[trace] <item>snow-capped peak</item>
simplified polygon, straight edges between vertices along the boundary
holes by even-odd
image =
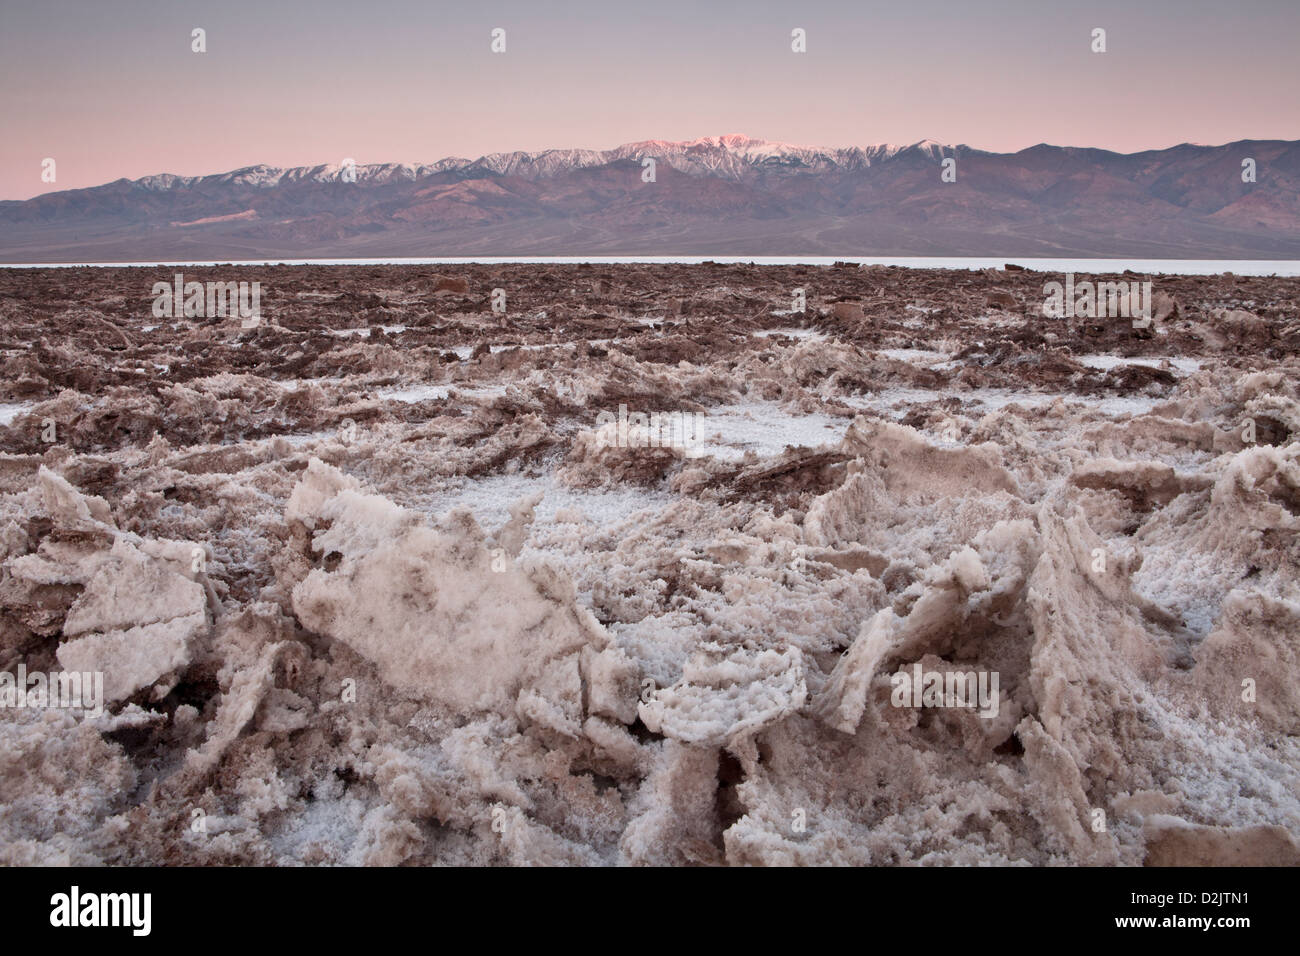
[[[683,172],[740,180],[772,172],[853,169],[869,166],[907,151],[918,151],[931,156],[951,155],[955,147],[926,139],[907,146],[884,144],[862,147],[826,148],[752,138],[742,134],[728,134],[685,141],[645,140],[603,150],[581,148],[493,153],[472,160],[450,156],[431,164],[408,163],[354,164],[356,183],[386,183],[399,180],[415,180],[444,171],[480,172],[531,179],[543,179],[574,170],[651,157]],[[285,183],[351,181],[342,162],[312,166],[281,168],[260,164],[209,176],[150,175],[134,181],[136,187],[152,191],[187,187],[206,182],[269,188]]]

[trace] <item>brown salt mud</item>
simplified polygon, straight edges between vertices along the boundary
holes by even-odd
[[[0,672],[103,674],[103,713],[0,699],[0,862],[95,864],[960,864],[1295,865],[1300,841],[1300,279],[1155,276],[1152,324],[1041,315],[1043,276],[1026,269],[955,272],[854,267],[522,264],[460,267],[450,276],[422,266],[186,268],[187,281],[261,282],[263,325],[149,316],[149,269],[0,271]],[[661,421],[691,422],[690,433],[648,433]],[[491,290],[506,289],[507,313],[491,312]]]

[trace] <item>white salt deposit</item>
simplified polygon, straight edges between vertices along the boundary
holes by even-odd
[[[1029,408],[1040,408],[1060,401],[1065,405],[1083,406],[1114,417],[1146,414],[1166,399],[1140,396],[1107,396],[1098,398],[993,388],[945,391],[920,388],[894,387],[873,394],[844,396],[840,399],[848,406],[898,418],[903,417],[911,407],[930,405],[941,400],[955,398],[972,411],[980,414],[1003,409],[1013,403]]]
[[[453,383],[386,387],[375,390],[376,397],[408,404],[434,399],[447,399],[453,391],[467,397],[488,398],[505,394],[505,387],[492,385],[473,385]]]
[[[1089,367],[1104,370],[1109,370],[1126,365],[1141,365],[1154,368],[1164,367],[1166,363],[1180,374],[1190,374],[1200,369],[1202,363],[1198,359],[1187,357],[1124,357],[1105,354],[1075,355],[1074,360]]]
[[[0,425],[9,426],[19,414],[24,414],[34,407],[34,403],[9,403],[7,404],[0,404]]]
[[[747,452],[762,458],[780,455],[788,446],[813,448],[839,442],[847,425],[847,420],[818,413],[806,414],[792,413],[772,402],[751,402],[711,408],[700,422],[700,438],[692,451],[726,461],[742,460]]]

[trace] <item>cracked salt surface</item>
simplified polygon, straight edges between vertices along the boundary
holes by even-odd
[[[871,395],[839,396],[840,400],[851,407],[867,410],[901,419],[907,410],[897,411],[893,406],[901,404],[906,406],[925,405],[956,397],[965,406],[982,405],[971,410],[981,414],[1002,409],[1012,404],[1036,408],[1050,405],[1058,399],[1067,404],[1085,405],[1106,415],[1117,416],[1146,414],[1168,399],[1136,396],[1074,397],[1059,393],[1040,393],[989,388],[958,391],[915,388],[893,388]]]
[[[482,527],[493,529],[508,519],[512,503],[540,491],[545,495],[536,509],[537,520],[553,520],[559,509],[575,509],[593,523],[605,525],[620,521],[647,510],[658,512],[678,499],[665,492],[630,487],[599,490],[575,489],[559,484],[550,473],[539,476],[523,474],[502,474],[466,482],[453,489],[431,494],[421,505],[422,510],[440,513],[457,506],[468,507]],[[794,415],[774,404],[757,402],[711,408],[702,426],[702,438],[691,451],[723,461],[740,461],[749,450],[761,457],[774,457],[783,453],[787,445],[814,447],[841,441],[848,421],[820,414]]]
[[[488,530],[494,530],[509,519],[511,504],[540,491],[544,496],[535,509],[536,520],[545,522],[554,521],[557,512],[562,509],[575,509],[589,522],[600,525],[610,525],[648,511],[656,514],[676,501],[676,495],[634,487],[594,490],[569,488],[557,482],[553,474],[535,475],[517,473],[495,475],[476,480],[469,480],[457,487],[431,494],[420,506],[422,510],[438,514],[444,513],[456,507],[467,507],[480,525]]]
[[[566,345],[572,343],[541,343],[537,344],[495,344],[489,346],[490,354],[495,354],[512,349],[533,350],[538,350]],[[475,346],[462,345],[452,347],[445,350],[454,352],[461,361],[471,359]],[[595,339],[592,344],[596,343]]]
[[[827,444],[838,444],[848,426],[847,420],[818,413],[799,415],[790,413],[775,403],[754,402],[717,407],[709,410],[700,427],[693,453],[727,461],[740,461],[749,450],[761,457],[774,457],[783,453],[787,446],[802,446],[812,448]]]
[[[289,434],[277,436],[285,441],[292,447],[301,447],[321,440],[336,440],[340,434],[336,431],[321,431],[307,434]]]
[[[66,669],[125,671],[134,690],[100,728],[7,714],[0,743],[32,766],[0,799],[0,862],[232,865],[697,865],[1151,865],[1189,859],[1294,864],[1300,821],[1300,728],[1293,493],[1300,480],[1295,448],[1239,441],[1246,408],[1288,414],[1297,398],[1295,357],[1262,362],[1259,329],[1214,321],[1205,298],[1240,282],[1184,283],[1182,306],[1207,318],[1226,344],[1146,346],[1149,356],[1202,354],[1198,373],[1118,402],[1060,390],[1057,364],[1031,379],[1039,357],[1013,329],[981,344],[966,317],[985,285],[1036,283],[1035,277],[975,276],[919,334],[903,332],[895,317],[953,283],[891,274],[875,327],[825,333],[841,345],[732,335],[754,310],[731,300],[697,322],[728,349],[661,347],[629,320],[639,348],[602,362],[578,328],[565,346],[448,367],[427,340],[345,338],[347,359],[303,348],[296,332],[246,343],[242,354],[194,326],[166,349],[122,350],[95,333],[40,390],[6,395],[12,404],[51,394],[31,410],[92,447],[47,455],[39,436],[12,428],[0,513],[5,598],[0,623],[25,641],[27,667],[49,667],[51,646],[23,622],[61,630]],[[923,660],[1001,674],[1003,710],[993,722],[952,711],[918,723],[871,688]],[[629,460],[592,440],[600,410],[700,408],[704,458]],[[24,340],[67,336],[75,316],[50,324],[45,282],[10,281]],[[65,297],[95,302],[122,288],[120,321],[134,323],[136,279],[69,275]],[[486,316],[465,320],[462,343],[546,342],[555,322],[507,329]],[[1024,358],[941,376],[918,363],[971,348]],[[1143,346],[1058,325],[1057,356]],[[138,374],[198,350],[213,355],[175,390]],[[1067,810],[1084,780],[1088,801],[1129,821],[1090,835]],[[219,685],[194,713],[146,703],[217,673]],[[188,559],[195,535],[209,550],[217,602],[201,594]],[[363,273],[339,271],[335,288],[396,296]],[[1258,701],[1240,701],[1241,661],[1261,660]],[[348,301],[285,318],[355,323]],[[202,802],[215,843],[174,825]],[[1292,290],[1258,284],[1261,310],[1291,309]],[[685,300],[714,296],[715,275],[682,275]],[[457,385],[506,387],[507,401],[451,395]],[[815,807],[806,836],[790,837],[790,807]],[[588,278],[546,266],[557,297]],[[511,507],[540,495],[536,522],[510,521]],[[417,406],[376,399],[376,392],[417,400],[446,390],[452,399]],[[461,504],[491,537],[440,516]],[[1104,412],[1146,410],[1149,394],[1172,397],[1141,420]],[[774,469],[785,445],[822,447]],[[132,629],[127,655],[107,640],[121,626]],[[861,801],[862,780],[883,780],[875,801]],[[1089,569],[1098,546],[1109,555],[1104,578]],[[734,787],[733,742],[748,782]],[[505,831],[483,825],[504,804]],[[512,287],[523,271],[485,278]],[[347,680],[361,692],[339,710]],[[496,547],[521,557],[497,566]]]
[[[823,341],[827,339],[827,334],[816,329],[802,328],[792,328],[778,328],[763,330],[753,333],[758,337],[770,337],[778,335],[801,340],[816,341]]]
[[[950,357],[946,353],[930,350],[906,348],[898,348],[896,349],[880,349],[875,351],[879,354],[892,359],[927,365],[946,360]]]
[[[357,336],[363,338],[369,338],[371,333],[370,328],[353,328],[347,329],[327,330],[329,334],[339,337],[346,337]],[[407,326],[403,325],[384,325],[380,326],[385,334],[396,334],[406,331]]]
[[[376,397],[407,404],[411,404],[434,399],[447,399],[453,390],[468,397],[491,397],[505,394],[506,388],[498,385],[488,386],[470,386],[453,383],[445,384],[428,384],[382,388],[375,391]]]
[[[343,384],[344,379],[325,377],[319,377],[315,378],[287,380],[276,383],[286,391],[295,392],[301,389],[314,385]]]
[[[1124,357],[1106,354],[1074,355],[1074,360],[1088,367],[1103,370],[1108,370],[1126,365],[1139,365],[1160,369],[1166,361],[1179,373],[1185,375],[1198,371],[1202,365],[1200,359],[1179,357]]]

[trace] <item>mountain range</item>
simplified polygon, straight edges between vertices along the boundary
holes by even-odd
[[[443,159],[431,164],[325,165],[284,169],[260,165],[208,176],[155,175],[0,203],[0,262],[209,260],[214,259],[582,255],[927,256],[1027,256],[1300,259],[1300,141],[1249,140],[1218,146],[1184,145],[1132,154],[1043,144],[1009,154],[933,142],[841,148],[797,146],[732,135],[683,142],[643,141],[608,150],[562,149]],[[1255,182],[1242,181],[1245,159],[1254,160]]]

